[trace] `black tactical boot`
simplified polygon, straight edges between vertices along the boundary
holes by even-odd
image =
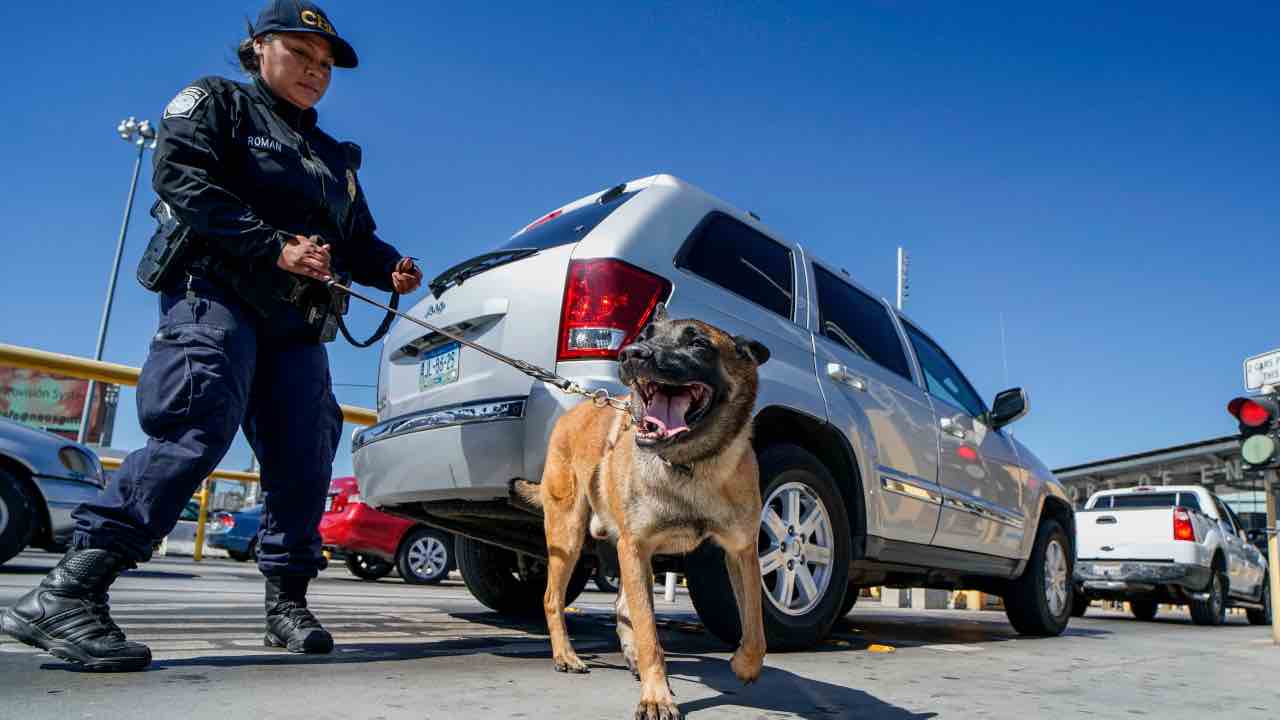
[[[334,640],[307,608],[306,591],[310,578],[298,576],[273,576],[266,579],[265,605],[266,609],[266,632],[263,644],[268,647],[282,647],[294,653],[323,654],[332,652]]]
[[[71,550],[37,587],[22,597],[0,616],[0,630],[29,645],[43,649],[59,658],[95,671],[132,671],[144,669],[151,661],[150,649],[143,644],[127,641],[123,632],[113,621],[109,613],[107,589],[122,571],[135,566],[123,556],[104,549]]]

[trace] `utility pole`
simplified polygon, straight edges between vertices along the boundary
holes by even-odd
[[[908,273],[909,259],[908,255],[903,247],[897,247],[897,286],[896,307],[900,312],[903,307],[905,298],[909,295]]]
[[[96,345],[94,360],[101,360],[111,313],[115,289],[138,178],[145,149],[154,149],[156,145],[156,132],[148,120],[138,121],[131,115],[127,120],[121,121],[117,128],[117,133],[122,140],[135,144],[137,148],[137,156],[134,164],[126,206],[119,235]],[[85,401],[76,442],[85,443],[88,432],[95,382],[91,379],[87,386]]]
[[[1280,613],[1276,612],[1276,598],[1280,596],[1280,546],[1280,540],[1277,536],[1277,532],[1280,528],[1277,524],[1277,500],[1276,493],[1280,488],[1276,482],[1277,470],[1272,469],[1266,473],[1265,489],[1266,505],[1266,525],[1268,556],[1269,595],[1271,606],[1272,636],[1275,644],[1280,645]]]

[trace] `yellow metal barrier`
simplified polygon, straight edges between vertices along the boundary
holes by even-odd
[[[136,386],[140,372],[139,368],[118,364],[0,343],[0,364],[45,371],[82,379],[131,386]],[[372,425],[377,421],[376,412],[371,409],[343,404],[341,408],[345,421],[359,425]]]
[[[136,387],[141,370],[135,367],[0,343],[0,364],[49,372],[76,378]],[[210,492],[208,478],[202,484],[198,496],[200,501],[193,559],[197,562],[201,561]],[[345,421],[359,425],[371,425],[377,422],[376,412],[367,408],[342,404],[341,409]],[[257,482],[261,479],[257,473],[217,469],[210,474],[210,478],[237,480],[244,482]],[[101,457],[103,468],[116,469],[121,465],[121,458]]]

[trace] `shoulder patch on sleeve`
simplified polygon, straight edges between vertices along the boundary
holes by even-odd
[[[172,118],[191,118],[193,113],[198,107],[209,95],[208,91],[198,86],[188,86],[178,93],[165,108],[163,117],[167,119]]]

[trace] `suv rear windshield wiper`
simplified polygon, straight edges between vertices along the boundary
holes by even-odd
[[[538,253],[538,248],[508,248],[479,255],[452,266],[433,279],[428,285],[434,296],[438,298],[450,287],[460,285],[469,278],[499,266],[525,258]]]

